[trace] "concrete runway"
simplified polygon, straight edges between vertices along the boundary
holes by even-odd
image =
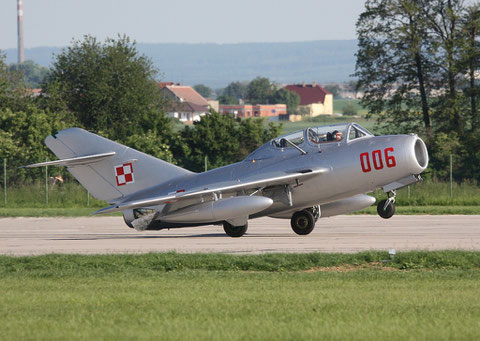
[[[395,216],[387,221],[377,216],[342,216],[320,219],[317,223],[315,230],[308,236],[298,236],[291,230],[289,220],[262,218],[249,221],[248,233],[240,238],[232,238],[225,235],[221,227],[213,226],[155,231],[138,232],[127,227],[121,217],[51,218],[0,218],[0,254],[11,255],[33,255],[53,253],[84,254],[119,253],[138,253],[175,251],[184,253],[203,252],[234,253],[240,254],[282,252],[355,252],[367,250],[432,250],[447,249],[480,250],[480,216],[431,216]]]

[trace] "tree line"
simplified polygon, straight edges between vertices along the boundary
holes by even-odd
[[[355,75],[358,79],[358,84],[365,93],[362,103],[383,127],[385,132],[419,132],[426,140],[430,153],[432,172],[439,177],[446,177],[448,173],[449,156],[453,155],[454,174],[457,179],[480,179],[480,124],[479,105],[480,87],[479,80],[480,58],[480,7],[478,3],[468,3],[462,0],[366,0],[364,11],[357,20],[358,48]]]
[[[206,155],[209,169],[242,160],[253,150],[280,133],[280,125],[271,123],[267,124],[261,119],[238,120],[230,116],[212,112],[200,121],[179,130],[172,119],[166,116],[168,102],[161,94],[156,83],[158,72],[151,60],[137,51],[135,43],[125,36],[99,42],[95,37],[86,36],[81,40],[76,40],[67,48],[57,55],[41,86],[41,94],[32,93],[21,68],[6,65],[4,55],[0,52],[0,158],[9,159],[9,168],[56,158],[42,143],[46,136],[67,127],[78,126],[149,154],[195,171],[203,171]],[[19,181],[28,180],[32,173],[18,168],[14,177]]]
[[[216,90],[217,98],[220,104],[230,105],[234,105],[242,103],[246,103],[255,105],[260,104],[286,104],[288,114],[299,114],[298,106],[300,102],[300,98],[298,94],[287,90],[278,84],[265,77],[258,77],[248,82],[233,81],[224,88]],[[205,98],[210,97],[214,94],[214,90],[203,84],[197,84],[193,88]]]

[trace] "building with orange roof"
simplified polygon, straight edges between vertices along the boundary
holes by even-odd
[[[167,114],[171,117],[177,118],[182,122],[191,122],[200,120],[201,117],[209,113],[210,109],[208,101],[197,92],[192,87],[168,82],[161,82],[163,83],[158,83],[158,85],[162,94],[169,102]]]
[[[307,83],[299,84],[288,85],[284,88],[289,91],[297,93],[300,97],[299,110],[313,117],[320,115],[333,115],[333,95],[315,82],[311,84],[305,84]]]

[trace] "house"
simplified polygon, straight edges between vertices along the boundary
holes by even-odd
[[[186,86],[169,82],[164,82],[160,83],[157,83],[163,96],[169,100],[167,112],[168,116],[176,118],[183,122],[188,122],[199,121],[201,117],[209,113],[210,107],[208,101],[204,98],[190,86]]]
[[[333,95],[322,87],[313,82],[312,84],[307,84],[305,83],[301,84],[287,85],[285,88],[289,91],[297,93],[299,95],[300,99],[299,107],[298,108],[300,112],[304,113],[313,117],[320,115],[333,115]]]
[[[279,115],[287,115],[287,109],[286,104],[266,104],[258,105],[242,104],[237,105],[220,105],[220,114],[230,114],[236,117],[248,118],[249,117],[259,117],[278,118]]]

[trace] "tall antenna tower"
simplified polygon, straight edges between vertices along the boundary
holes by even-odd
[[[21,0],[17,0],[17,20],[18,42],[18,62],[19,64],[24,62],[24,56],[23,35],[23,1]]]

